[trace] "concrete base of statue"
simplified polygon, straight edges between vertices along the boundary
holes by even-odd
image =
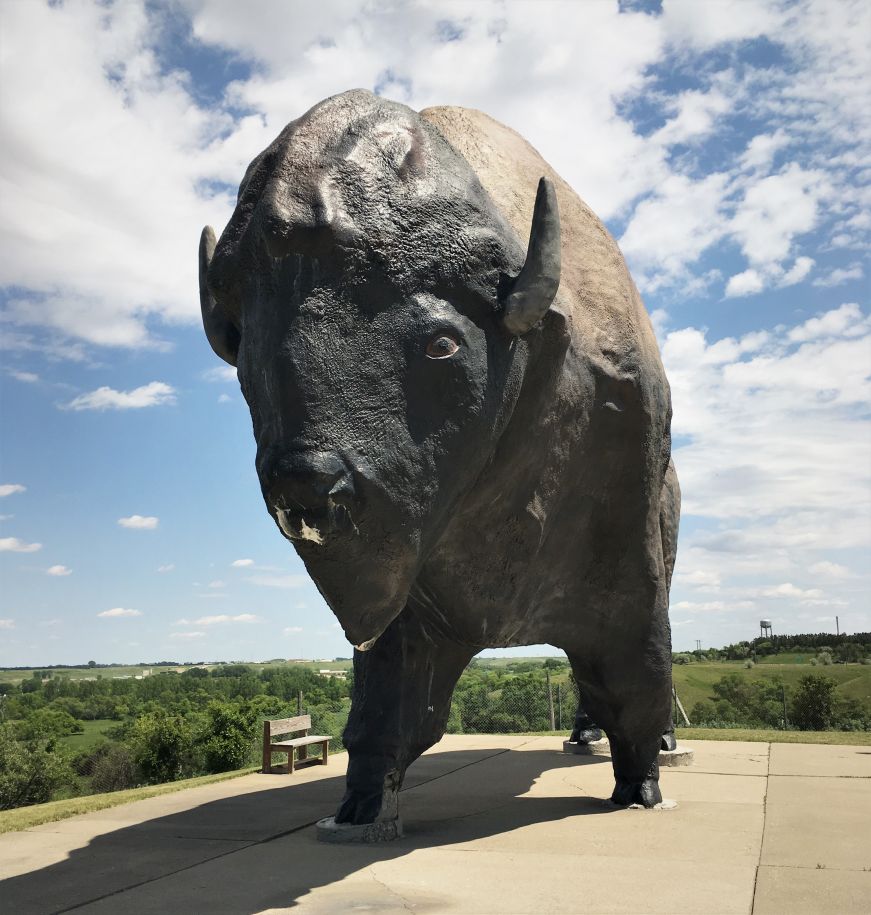
[[[607,738],[603,738],[589,743],[576,743],[567,740],[563,742],[563,752],[576,755],[597,756],[610,756],[610,747]],[[693,750],[679,745],[673,750],[661,750],[658,757],[658,763],[660,767],[674,767],[691,765],[693,761]]]
[[[674,750],[667,751],[661,750],[658,757],[658,763],[660,767],[669,766],[669,767],[688,766],[692,764],[694,756],[694,752],[692,749],[678,745]]]
[[[599,740],[586,743],[582,742],[572,742],[567,740],[563,742],[563,751],[570,754],[592,756],[610,756],[610,748],[607,738],[602,738]]]
[[[336,823],[335,818],[331,816],[318,821],[316,825],[316,836],[318,841],[340,844],[371,844],[387,842],[402,837],[403,833],[401,818],[377,821],[367,824]]]

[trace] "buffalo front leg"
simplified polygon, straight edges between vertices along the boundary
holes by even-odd
[[[569,740],[572,743],[588,744],[602,739],[602,731],[589,715],[586,712],[583,707],[583,701],[579,699],[573,727]]]
[[[572,731],[569,739],[570,743],[588,744],[602,739],[602,731],[592,718],[583,708],[583,701],[579,700]],[[661,736],[660,750],[665,751],[674,751],[677,745],[675,736],[673,718],[670,717],[668,724]]]
[[[319,838],[336,841],[380,841],[394,838],[401,834],[398,806],[398,796],[407,767],[442,737],[447,723],[454,686],[473,654],[472,649],[436,639],[428,634],[409,611],[405,610],[366,652],[354,652],[354,682],[351,711],[343,739],[349,754],[346,793],[332,822],[323,821]]]

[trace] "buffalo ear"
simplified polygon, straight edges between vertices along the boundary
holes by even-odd
[[[210,345],[217,355],[232,366],[236,366],[240,337],[239,331],[226,312],[217,301],[208,286],[208,271],[216,246],[216,238],[213,228],[206,225],[201,234],[199,249],[199,278],[200,300],[203,325]]]
[[[561,266],[561,233],[559,211],[554,185],[548,177],[542,177],[538,186],[534,208],[527,255],[523,268],[511,285],[503,307],[503,324],[509,332],[518,336],[525,334],[544,317],[555,297],[559,287]]]

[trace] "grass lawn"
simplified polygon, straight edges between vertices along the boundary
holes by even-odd
[[[675,733],[678,739],[697,740],[738,741],[782,743],[871,746],[871,732],[863,731],[823,731],[819,732],[740,729],[677,728]]]
[[[21,830],[84,813],[88,813],[127,803],[241,776],[258,770],[258,767],[248,767],[240,770],[122,791],[71,798],[4,811],[0,811],[0,833]]]
[[[676,728],[677,739],[696,740],[760,742],[775,743],[820,744],[862,746],[871,746],[871,732],[859,732],[823,731],[825,732],[735,729]],[[567,731],[554,731],[532,732],[528,736],[557,736],[568,737]]]
[[[121,723],[111,719],[98,719],[90,721],[80,721],[79,723],[83,728],[83,732],[79,734],[74,734],[60,739],[60,743],[72,752],[77,752],[98,744],[105,736],[105,731]]]
[[[703,662],[672,666],[673,682],[683,705],[692,721],[692,708],[697,702],[714,697],[712,689],[714,683],[730,673],[738,673],[748,680],[769,679],[779,676],[787,687],[794,690],[802,676],[812,673],[829,677],[837,682],[837,694],[858,700],[867,706],[871,706],[871,665],[849,664],[845,665],[813,666],[809,664],[791,664],[761,663],[747,670],[742,662]]]

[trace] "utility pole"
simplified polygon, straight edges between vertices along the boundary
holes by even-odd
[[[696,649],[697,651],[701,651],[701,640],[697,639],[696,642]]]
[[[836,635],[839,636],[839,618],[836,614]]]
[[[552,690],[551,685],[550,673],[549,669],[545,669],[546,674],[547,692],[549,713],[550,727],[551,731],[556,730],[555,719],[555,714]]]

